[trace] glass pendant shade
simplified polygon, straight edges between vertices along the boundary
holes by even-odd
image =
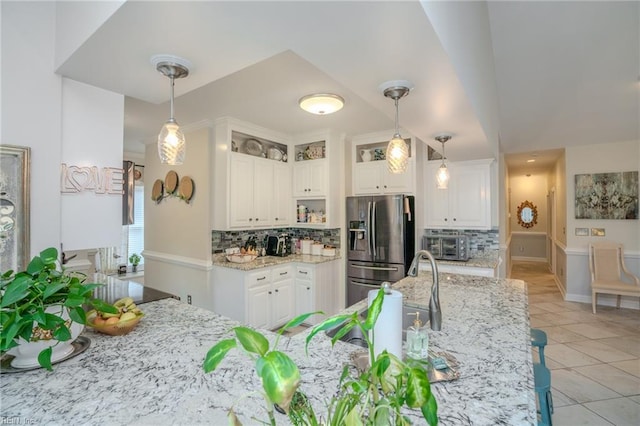
[[[443,163],[438,170],[436,177],[437,183],[437,188],[440,189],[447,189],[450,176],[449,173],[448,169],[444,163],[443,161]]]
[[[409,150],[404,140],[400,135],[396,133],[387,145],[386,155],[388,170],[392,173],[403,173],[406,171],[409,157]]]
[[[158,137],[158,154],[162,164],[175,165],[180,165],[184,162],[186,150],[186,143],[185,138],[176,121],[171,117],[163,126]]]

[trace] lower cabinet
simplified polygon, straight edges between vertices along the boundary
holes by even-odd
[[[214,266],[212,276],[212,287],[213,307],[215,312],[254,327],[272,330],[283,325],[296,316],[307,312],[323,311],[325,315],[314,315],[305,322],[310,325],[316,324],[328,316],[338,312],[339,261],[331,261],[318,264],[293,263],[263,268],[246,272],[226,267]]]
[[[327,317],[335,314],[339,311],[338,300],[339,300],[338,289],[339,282],[338,275],[338,261],[333,261],[312,265],[307,265],[297,264],[295,272],[295,316],[310,312],[320,311],[324,312],[324,315],[314,315],[308,318],[305,323],[311,325],[315,325]]]

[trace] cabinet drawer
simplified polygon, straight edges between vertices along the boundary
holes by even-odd
[[[297,266],[296,269],[296,278],[299,279],[304,279],[313,280],[314,276],[314,269],[311,267],[301,266]]]
[[[292,279],[293,277],[293,270],[291,266],[284,266],[282,267],[273,267],[271,275],[273,283],[274,282],[276,282],[287,279]]]
[[[271,269],[265,268],[258,271],[249,273],[246,276],[246,282],[249,287],[262,284],[270,283],[272,278],[272,273]]]

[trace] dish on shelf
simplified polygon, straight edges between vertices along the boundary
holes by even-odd
[[[268,151],[268,155],[269,159],[275,160],[277,161],[281,161],[283,157],[283,153],[280,149],[276,148],[270,148]]]
[[[263,151],[262,150],[262,145],[258,140],[254,139],[247,139],[245,142],[245,148],[247,153],[251,155],[257,156],[261,156]]]
[[[247,263],[252,261],[256,259],[258,255],[237,253],[235,254],[231,254],[226,256],[227,261],[234,263]]]

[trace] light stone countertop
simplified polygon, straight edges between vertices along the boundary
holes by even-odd
[[[338,253],[336,256],[324,256],[301,254],[294,254],[282,257],[278,256],[264,256],[258,257],[253,261],[245,263],[235,263],[227,261],[224,254],[215,254],[212,258],[214,266],[218,266],[246,271],[267,267],[275,266],[283,264],[296,262],[300,263],[315,264],[324,263],[342,258]]]
[[[439,264],[451,265],[462,267],[472,267],[494,269],[498,266],[499,262],[499,250],[487,250],[489,251],[475,253],[473,257],[472,257],[467,261],[439,260],[435,260]]]
[[[141,305],[146,315],[135,330],[126,336],[112,337],[85,330],[92,343],[88,350],[76,357],[54,366],[54,372],[36,370],[2,375],[0,387],[3,419],[12,418],[48,425],[101,425],[215,425],[227,423],[226,412],[233,404],[244,425],[267,419],[262,397],[254,391],[261,388],[252,361],[234,349],[213,374],[204,374],[201,364],[207,351],[219,340],[230,337],[230,329],[238,323],[213,313],[169,298]],[[523,425],[536,423],[526,287],[522,281],[447,274],[441,275],[440,298],[443,315],[442,332],[430,332],[431,347],[436,351],[445,350],[458,358],[461,376],[458,380],[433,384],[432,388],[438,402],[440,425]],[[301,389],[307,394],[319,413],[324,412],[325,402],[335,391],[339,374],[350,353],[360,348],[338,341],[332,351],[328,337],[320,334],[311,343],[308,356],[304,353],[305,332],[289,338],[282,337],[278,347],[291,356],[300,368],[302,376]],[[393,286],[404,294],[405,302],[427,306],[431,279],[431,273],[422,273],[416,278],[407,277]],[[425,423],[419,413],[411,411],[409,415],[416,425]],[[344,311],[366,307],[364,300]],[[284,416],[276,414],[279,424],[289,424]],[[275,335],[267,333],[273,343]]]

